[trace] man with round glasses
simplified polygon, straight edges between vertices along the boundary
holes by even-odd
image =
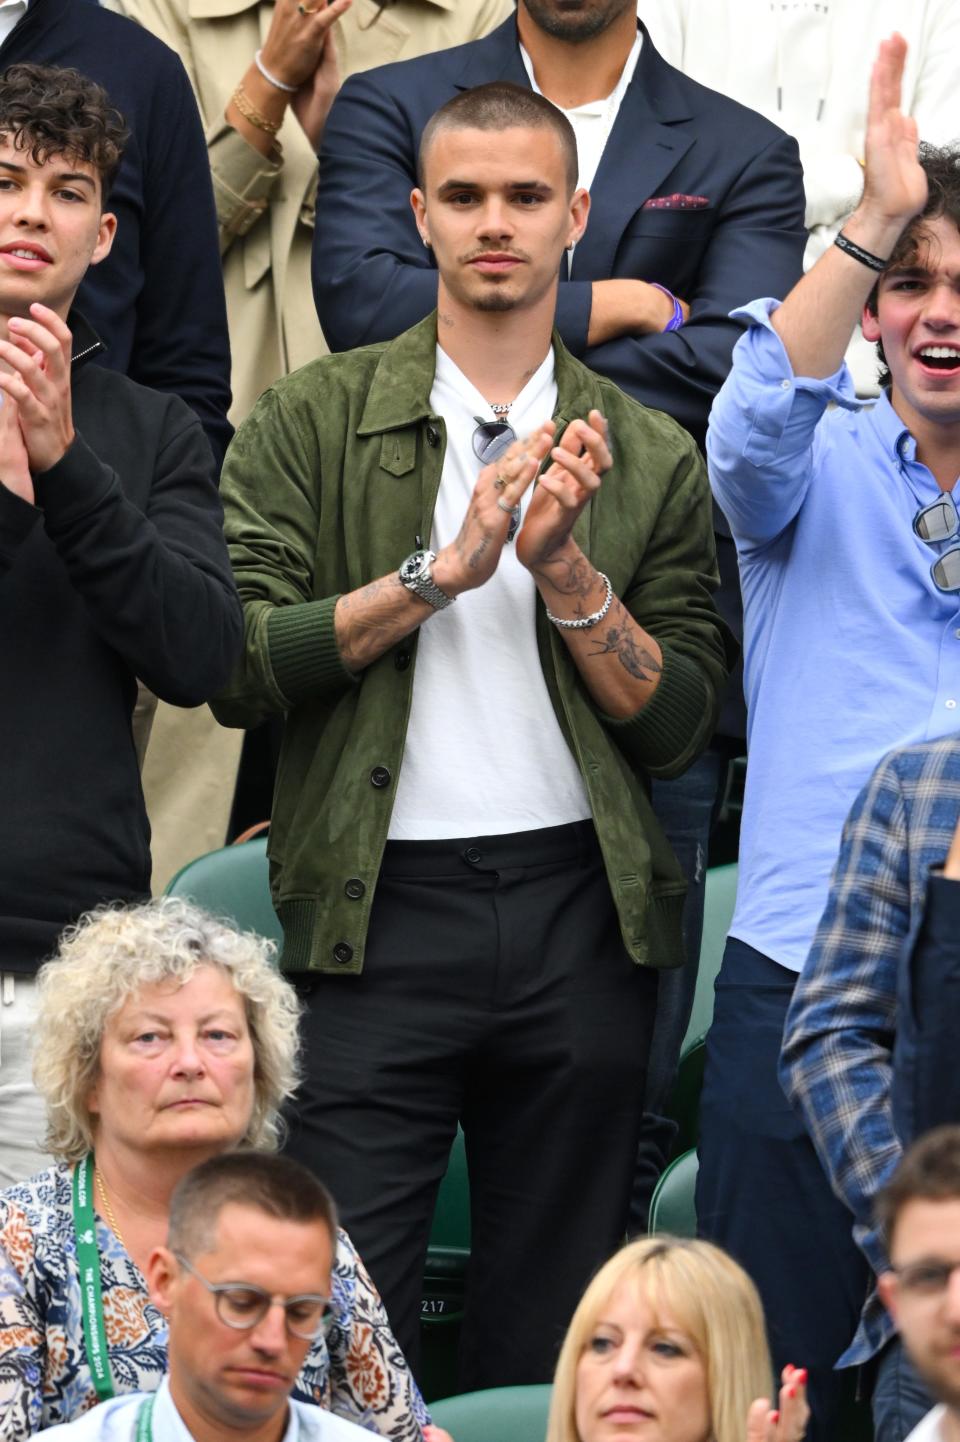
[[[777,1079],[784,1019],[824,908],[844,817],[875,764],[893,747],[943,737],[960,721],[960,541],[952,492],[960,472],[960,149],[918,149],[916,124],[899,110],[906,43],[897,35],[881,45],[871,84],[863,195],[835,241],[783,302],[759,299],[738,313],[748,329],[735,348],[733,369],[713,407],[707,445],[712,487],[736,538],[745,605],[745,664],[749,753],[737,903],[718,980],[702,1098],[697,1208],[702,1232],[737,1255],[760,1287],[776,1365],[801,1355],[810,1372],[811,1442],[840,1435],[841,1375],[833,1369],[867,1362],[886,1338],[858,1325],[870,1270],[854,1240],[844,1184],[861,1161],[862,1129],[851,1123],[833,1160],[790,1108]],[[842,359],[857,319],[884,363],[881,397],[872,408],[859,404]],[[838,1054],[834,1086],[848,1105],[851,1081]],[[836,1010],[848,999],[835,983]]]
[[[169,1322],[169,1373],[156,1394],[130,1393],[101,1404],[73,1422],[48,1429],[40,1435],[75,1442],[305,1442],[361,1442],[368,1432],[319,1408],[289,1398],[306,1353],[327,1322],[336,1220],[334,1204],[322,1184],[292,1160],[263,1153],[235,1152],[204,1162],[185,1177],[172,1197],[167,1245],[154,1250],[146,1267],[152,1302]]]
[[[956,1442],[960,1437],[960,1126],[947,1124],[928,1133],[907,1152],[878,1199],[878,1224],[886,1234],[891,1261],[878,1280],[882,1299],[893,1316],[909,1356],[939,1404],[926,1414],[909,1433],[904,1442]]]

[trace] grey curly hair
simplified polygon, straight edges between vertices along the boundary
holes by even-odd
[[[38,1012],[35,1031],[34,1080],[47,1105],[48,1120],[46,1143],[49,1152],[67,1162],[80,1161],[93,1146],[92,1124],[86,1102],[97,1075],[104,1027],[108,1017],[143,987],[166,981],[185,984],[200,967],[211,965],[225,972],[243,1000],[254,1050],[254,1107],[247,1132],[240,1142],[251,1147],[277,1147],[281,1133],[280,1106],[294,1091],[299,1080],[297,1061],[300,1004],[294,990],[274,967],[276,945],[252,933],[236,931],[229,923],[180,898],[167,897],[136,905],[107,905],[86,914],[62,934],[58,952],[38,973]]]

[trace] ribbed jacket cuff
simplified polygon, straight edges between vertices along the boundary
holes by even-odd
[[[276,607],[270,614],[267,633],[270,664],[278,687],[291,705],[308,696],[356,683],[359,679],[344,666],[336,642],[334,627],[334,612],[338,596],[301,604]]]
[[[652,772],[676,766],[703,731],[705,717],[711,708],[709,691],[700,668],[686,656],[667,647],[662,647],[663,664],[660,682],[649,703],[633,717],[623,719],[604,716],[604,722],[616,736],[618,743]]]

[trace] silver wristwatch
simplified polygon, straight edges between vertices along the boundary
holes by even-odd
[[[398,573],[401,583],[409,590],[438,610],[443,609],[453,603],[456,598],[448,595],[437,586],[432,577],[430,568],[437,558],[431,550],[420,549],[408,556],[401,565]]]

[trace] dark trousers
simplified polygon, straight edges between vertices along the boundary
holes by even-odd
[[[668,1161],[677,1131],[676,1123],[666,1115],[677,1075],[680,1050],[689,1023],[696,990],[703,926],[706,876],[710,834],[721,805],[730,763],[725,752],[715,743],[680,777],[667,780],[653,779],[650,802],[689,884],[682,914],[686,964],[663,972],[660,976],[636,1166],[632,1189],[629,1224],[632,1235],[646,1232],[649,1205],[658,1180]]]
[[[458,1122],[464,1127],[471,1194],[471,1254],[461,1348],[461,1388],[549,1381],[567,1323],[589,1275],[623,1239],[656,992],[657,974],[635,966],[625,951],[591,822],[519,834],[443,842],[389,843],[377,888],[362,976],[318,978],[309,996],[302,1036],[307,1076],[292,1114],[288,1150],[328,1182],[347,1228],[382,1295],[398,1341],[416,1371],[423,1268],[435,1198]]]
[[[850,1379],[832,1368],[853,1339],[868,1290],[870,1271],[852,1238],[853,1215],[834,1195],[808,1135],[780,1089],[777,1072],[784,1021],[797,976],[731,936],[717,981],[715,1015],[709,1035],[701,1113],[700,1167],[696,1189],[699,1233],[729,1250],[753,1278],[763,1301],[776,1373],[787,1363],[809,1368],[811,1416],[806,1442],[839,1442],[836,1417]]]

